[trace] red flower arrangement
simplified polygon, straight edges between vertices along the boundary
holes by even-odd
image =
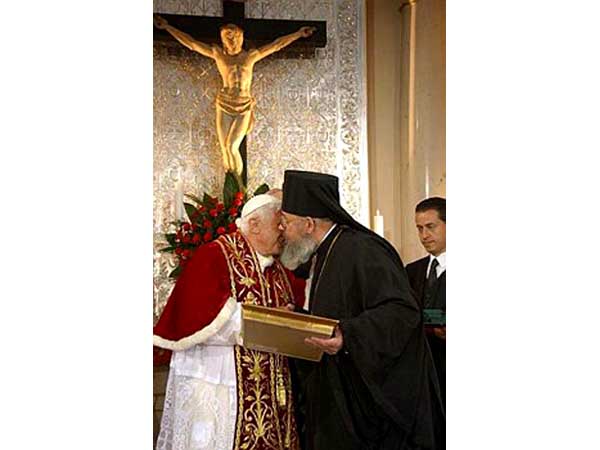
[[[168,276],[172,278],[177,278],[183,268],[191,258],[196,248],[215,239],[224,234],[233,232],[237,230],[235,221],[241,214],[242,205],[248,200],[247,194],[240,189],[234,176],[228,171],[225,180],[222,202],[216,197],[204,193],[202,199],[190,194],[184,195],[195,203],[183,203],[190,222],[171,222],[178,227],[175,232],[166,234],[165,238],[169,245],[159,251],[175,254],[178,260],[178,265]],[[269,191],[268,185],[263,184],[255,191],[254,196]]]

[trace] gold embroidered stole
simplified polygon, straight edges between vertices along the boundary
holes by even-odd
[[[238,404],[234,445],[234,450],[250,449],[257,450],[269,449],[276,450],[288,449],[299,450],[299,445],[294,414],[290,374],[287,358],[271,353],[247,349],[236,345],[235,352]],[[284,306],[293,300],[292,289],[283,267],[276,261],[262,273],[255,253],[240,232],[222,236],[215,241],[219,244],[227,261],[230,275],[232,293],[239,302],[272,307]]]

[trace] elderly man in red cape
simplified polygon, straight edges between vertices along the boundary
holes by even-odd
[[[254,197],[246,204],[238,221],[239,231],[225,235],[199,248],[180,276],[154,331],[154,345],[173,351],[157,449],[176,450],[299,449],[288,362],[286,357],[244,348],[240,335],[241,323],[241,304],[246,303],[271,307],[280,307],[304,301],[304,282],[296,279],[273,257],[280,253],[282,241],[278,228],[280,201],[274,195],[262,194]]]

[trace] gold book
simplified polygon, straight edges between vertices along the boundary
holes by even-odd
[[[310,337],[330,338],[338,321],[327,318],[292,312],[287,310],[253,305],[242,304],[242,327],[243,345],[247,348],[298,358],[314,361],[320,361],[323,352],[319,349],[305,343],[304,339]]]

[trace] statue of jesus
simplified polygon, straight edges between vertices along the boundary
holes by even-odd
[[[312,27],[303,27],[294,33],[283,36],[270,43],[259,48],[246,51],[242,49],[244,34],[243,30],[234,24],[228,24],[221,27],[220,33],[223,46],[211,45],[197,41],[187,34],[173,27],[162,17],[154,15],[154,23],[157,28],[166,30],[178,41],[191,50],[213,59],[222,78],[223,84],[216,97],[216,119],[217,133],[223,159],[224,170],[233,172],[241,186],[241,176],[243,168],[243,163],[239,150],[242,140],[251,130],[254,120],[253,112],[255,104],[255,100],[250,93],[254,64],[266,57],[284,48],[300,38],[311,36],[316,29]]]

